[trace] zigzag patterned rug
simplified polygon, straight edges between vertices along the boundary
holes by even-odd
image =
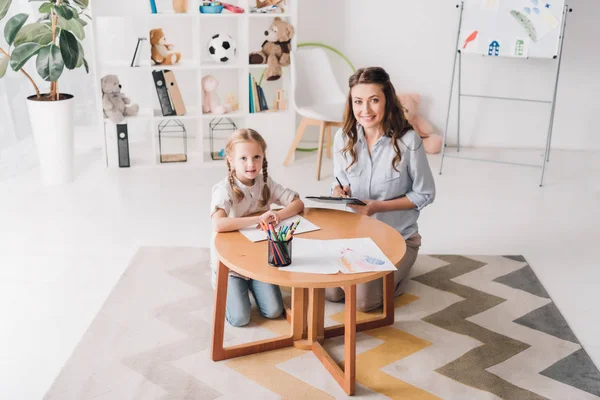
[[[412,271],[407,293],[396,299],[395,325],[357,334],[357,388],[355,398],[384,399],[600,399],[600,374],[523,257],[515,256],[420,256]],[[207,249],[169,248],[140,249],[46,395],[45,399],[241,399],[325,399],[348,398],[311,352],[290,348],[213,363],[209,357],[213,295],[209,277]],[[227,327],[225,337],[228,345],[273,337],[290,332],[286,319],[263,320],[255,313],[249,326],[241,328]],[[326,326],[343,322],[343,303],[326,303]],[[339,362],[343,356],[343,336],[325,341],[326,350]],[[359,313],[358,320],[368,316]]]

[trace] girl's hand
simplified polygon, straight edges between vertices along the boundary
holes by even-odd
[[[350,197],[351,193],[349,186],[344,186],[343,191],[339,186],[335,186],[333,190],[333,194],[331,194],[335,197]]]
[[[363,200],[363,202],[367,204],[365,205],[349,204],[348,207],[360,214],[368,216],[370,216],[379,211],[377,209],[378,201],[374,200]]]
[[[259,221],[266,223],[272,223],[273,225],[277,225],[280,221],[279,213],[278,215],[277,211],[271,210],[270,210],[261,215],[260,217],[259,215]]]

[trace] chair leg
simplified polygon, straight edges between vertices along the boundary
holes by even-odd
[[[317,172],[316,176],[318,181],[320,180],[321,169],[322,157],[324,141],[325,131],[327,125],[327,121],[321,121],[320,127],[320,131],[317,158],[318,156],[317,163]]]
[[[332,156],[332,146],[331,129],[331,125],[329,124],[327,124],[326,140],[327,152],[327,156],[330,160]]]
[[[288,166],[290,164],[291,160],[294,155],[296,148],[300,142],[305,131],[311,120],[308,118],[303,118],[297,130],[296,135],[291,146],[290,147],[288,153],[284,162],[284,166]]]

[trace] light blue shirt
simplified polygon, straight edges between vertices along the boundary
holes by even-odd
[[[421,210],[435,199],[435,185],[431,170],[423,147],[422,140],[414,130],[410,130],[399,139],[399,145],[402,157],[396,171],[392,166],[392,162],[396,154],[390,137],[382,136],[374,146],[370,155],[362,126],[359,125],[357,142],[355,146],[357,157],[356,162],[346,171],[351,162],[351,157],[349,153],[344,156],[341,152],[348,139],[340,129],[336,134],[334,142],[334,180],[331,187],[339,186],[335,178],[339,179],[344,186],[349,184],[352,197],[364,200],[390,200],[405,196],[417,207],[413,209],[382,212],[373,214],[372,217],[386,223],[396,229],[406,240],[418,231],[417,221]]]

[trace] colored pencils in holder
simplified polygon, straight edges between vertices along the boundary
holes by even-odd
[[[291,256],[288,242],[291,238],[293,233],[292,230],[294,224],[277,229],[270,223],[259,222],[260,226],[267,235],[269,252],[272,257],[272,264],[278,266],[290,265],[291,261]]]

